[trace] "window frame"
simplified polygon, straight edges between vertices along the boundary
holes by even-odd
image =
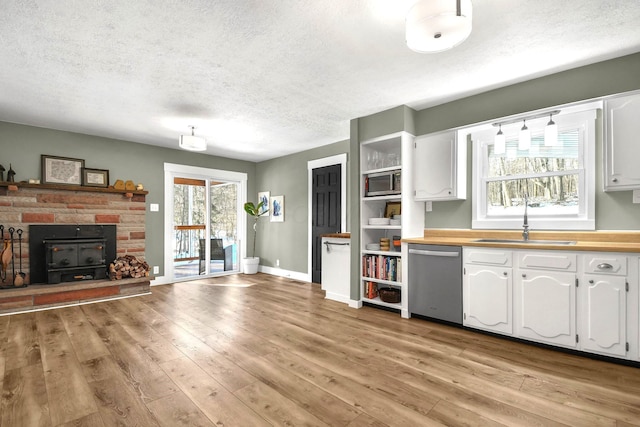
[[[596,140],[602,141],[602,127],[597,123],[602,117],[602,101],[556,108],[561,109],[561,113],[552,117],[558,125],[559,131],[578,128],[580,132],[578,150],[578,168],[568,174],[578,174],[579,209],[577,214],[564,214],[542,215],[530,209],[528,213],[529,224],[532,230],[595,230],[595,174]],[[489,123],[465,130],[471,135],[473,151],[472,214],[472,229],[523,229],[523,215],[488,215],[487,210],[487,183],[497,179],[488,177],[488,158],[489,146],[493,145],[496,128]],[[511,179],[521,179],[530,176],[543,176],[539,174],[523,174]],[[496,122],[517,119],[517,116],[494,120]],[[536,111],[519,115],[524,119],[529,115],[536,115]],[[552,177],[565,173],[552,173]]]

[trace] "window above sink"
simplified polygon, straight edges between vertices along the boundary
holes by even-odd
[[[558,144],[545,146],[544,133],[551,116],[533,112],[491,121],[496,123],[505,122],[500,128],[506,138],[505,151],[498,154],[495,149],[495,138],[498,128],[489,123],[464,130],[471,135],[473,150],[472,229],[522,229],[525,206],[525,197],[528,197],[528,219],[531,230],[595,230],[595,152],[597,111],[603,104],[599,101],[586,104],[556,107],[561,112],[552,116],[558,127]],[[531,133],[530,148],[518,148],[518,134],[527,115],[538,117],[525,121]]]

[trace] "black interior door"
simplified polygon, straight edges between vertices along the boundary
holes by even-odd
[[[341,232],[341,165],[334,165],[325,167],[312,169],[312,281],[319,284],[321,280],[321,270],[322,266],[321,261],[322,250],[321,245],[321,236],[324,234]]]

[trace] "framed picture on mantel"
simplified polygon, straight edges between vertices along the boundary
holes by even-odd
[[[84,167],[84,160],[78,159],[46,155],[41,155],[41,164],[42,184],[49,184],[82,185],[82,171]]]
[[[109,186],[109,171],[100,169],[83,168],[83,186],[99,187],[103,187],[105,188]]]

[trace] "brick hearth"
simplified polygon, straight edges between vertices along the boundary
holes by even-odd
[[[132,255],[144,259],[145,251],[145,235],[146,191],[125,192],[108,188],[85,187],[61,185],[14,183],[0,182],[0,222],[5,228],[4,240],[10,238],[7,231],[10,227],[23,230],[22,241],[22,270],[26,275],[25,283],[29,284],[30,273],[28,244],[29,238],[29,225],[34,224],[115,224],[117,228],[117,256]],[[94,299],[122,295],[131,295],[130,290],[138,288],[139,293],[147,293],[149,288],[149,278],[135,279],[142,284],[126,288],[124,281],[85,281],[71,282],[59,285],[31,284],[25,288],[0,289],[0,313],[13,309],[26,309],[28,298],[32,301],[31,305],[40,307]],[[17,237],[14,233],[15,272],[18,272],[20,261]],[[7,279],[1,286],[6,287],[13,285],[11,264],[9,264]],[[131,289],[122,293],[121,289]]]

